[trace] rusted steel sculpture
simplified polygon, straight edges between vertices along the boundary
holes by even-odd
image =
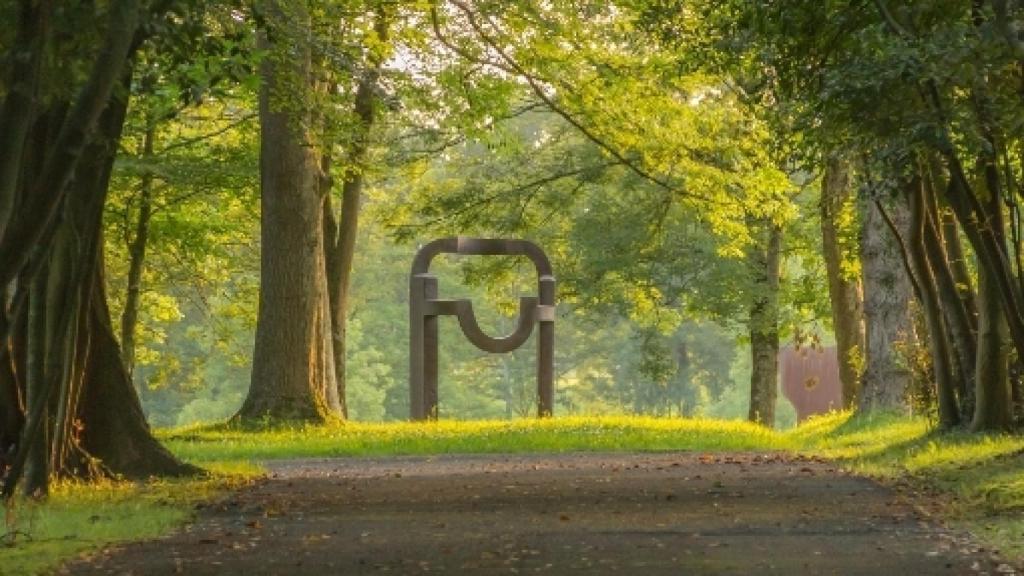
[[[438,239],[423,246],[414,257],[410,278],[410,415],[412,420],[436,419],[438,402],[438,316],[456,316],[463,334],[481,350],[493,353],[511,352],[523,344],[532,333],[535,324],[539,324],[537,381],[538,416],[551,416],[553,408],[554,364],[555,281],[548,258],[536,244],[525,240],[487,239],[457,237]],[[429,273],[430,262],[440,253],[467,255],[519,255],[528,257],[534,263],[538,277],[538,296],[520,297],[520,311],[515,330],[507,336],[495,338],[489,336],[478,326],[470,299],[439,299],[437,277]]]
[[[822,347],[785,347],[780,354],[782,388],[785,396],[793,405],[797,413],[797,422],[802,422],[811,416],[842,408],[842,392],[840,383],[836,347]]]

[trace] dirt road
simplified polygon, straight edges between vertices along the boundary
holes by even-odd
[[[71,574],[238,574],[249,576],[268,574],[436,574],[469,575],[530,574],[572,575],[635,574],[643,576],[697,574],[847,574],[893,575],[1014,573],[984,553],[966,551],[964,542],[917,515],[901,496],[871,481],[837,471],[833,465],[771,455],[674,453],[670,454],[593,454],[313,460],[270,463],[271,478],[199,513],[196,523],[167,538],[113,549],[63,569]]]

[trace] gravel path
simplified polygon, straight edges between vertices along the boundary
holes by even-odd
[[[245,574],[438,574],[467,575],[532,574],[570,575],[637,574],[644,576],[694,574],[853,574],[888,575],[1014,573],[920,516],[898,494],[871,481],[837,471],[831,464],[773,455],[672,453],[462,456],[370,459],[301,460],[270,463],[270,478],[201,511],[193,524],[167,538],[111,549],[62,569],[70,574]]]

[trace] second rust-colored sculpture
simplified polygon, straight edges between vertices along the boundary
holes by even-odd
[[[422,247],[414,259],[410,279],[410,415],[413,420],[433,419],[437,417],[438,395],[438,317],[446,315],[456,316],[463,334],[481,350],[494,353],[512,352],[530,337],[535,324],[539,324],[537,371],[538,416],[551,416],[553,408],[554,359],[555,281],[548,258],[536,244],[524,240],[484,239],[459,237],[435,240]],[[440,253],[467,255],[519,255],[528,257],[534,263],[538,277],[538,296],[520,297],[520,311],[515,330],[509,336],[494,338],[489,336],[478,326],[470,299],[439,299],[437,277],[429,273],[430,262]]]

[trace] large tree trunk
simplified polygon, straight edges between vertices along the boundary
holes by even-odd
[[[79,414],[83,425],[81,445],[89,454],[100,459],[103,465],[112,472],[130,479],[142,479],[154,476],[178,476],[195,474],[201,471],[190,465],[181,463],[154,438],[147,423],[139,400],[130,378],[123,365],[119,348],[115,338],[105,294],[102,262],[94,273],[90,301],[86,303],[88,319],[87,329],[88,345]]]
[[[75,170],[74,190],[65,197],[63,218],[46,253],[48,274],[37,274],[36,281],[44,284],[47,295],[43,321],[46,359],[39,394],[43,403],[31,403],[16,454],[3,487],[4,497],[10,497],[25,468],[38,466],[26,449],[40,441],[47,449],[50,475],[86,475],[94,471],[93,457],[99,457],[108,472],[129,477],[195,472],[195,468],[181,464],[153,438],[138,407],[138,400],[123,367],[106,306],[99,265],[102,243],[102,211],[109,186],[110,176],[126,112],[130,74],[123,74],[123,91],[109,103],[100,120],[98,133],[84,151],[83,158]],[[25,488],[35,492],[37,482],[30,473]],[[42,408],[52,406],[55,410],[49,418]],[[113,363],[120,372],[108,368]]]
[[[10,82],[1,82],[8,86],[7,94],[0,106],[0,240],[4,237],[7,225],[14,213],[22,155],[35,114],[38,85],[43,61],[43,48],[48,38],[48,23],[52,4],[20,0],[19,7],[17,35],[11,53],[12,68]]]
[[[836,339],[843,403],[846,408],[856,405],[860,391],[860,380],[855,359],[864,355],[864,327],[862,317],[863,300],[859,280],[844,271],[843,263],[847,258],[842,249],[839,222],[844,209],[850,201],[850,180],[848,163],[836,157],[829,157],[822,179],[820,204],[822,239],[822,252],[826,267],[834,331]]]
[[[997,290],[992,281],[981,270],[979,286],[979,324],[977,361],[975,377],[975,403],[971,429],[978,431],[1003,431],[1011,429],[1013,424],[1013,408],[1008,370],[1006,326]]]
[[[782,229],[770,222],[767,227],[765,246],[755,247],[752,251],[751,265],[754,271],[753,298],[748,326],[751,340],[752,370],[748,420],[769,427],[774,426],[776,401],[778,390],[778,355],[779,349],[778,312],[781,265]]]
[[[905,349],[916,342],[910,310],[912,287],[905,270],[900,249],[896,239],[889,230],[879,209],[871,200],[862,203],[861,222],[861,262],[864,291],[865,343],[864,367],[859,408],[862,412],[881,410],[908,410],[907,393],[911,380],[911,373],[898,351],[902,344]],[[898,203],[887,208],[896,226],[905,229],[908,219],[906,209]]]
[[[324,420],[337,406],[330,406],[329,389],[335,389],[329,322],[329,306],[326,282],[323,229],[323,198],[320,192],[317,155],[308,132],[310,119],[302,111],[308,102],[310,63],[309,43],[296,36],[295,23],[308,23],[308,16],[300,3],[285,5],[271,4],[266,12],[268,29],[260,32],[259,47],[269,52],[261,65],[262,84],[259,100],[261,127],[261,285],[250,391],[237,417],[246,420],[258,420],[266,417],[291,420]],[[274,22],[289,22],[279,28]]]
[[[140,14],[139,0],[113,0],[109,5],[108,26],[102,48],[93,65],[88,79],[81,89],[45,159],[40,174],[25,197],[23,204],[12,218],[0,239],[0,286],[5,286],[17,277],[30,256],[30,248],[38,244],[59,209],[65,190],[92,135],[96,122],[110,100],[110,96],[124,69],[134,40]]]

